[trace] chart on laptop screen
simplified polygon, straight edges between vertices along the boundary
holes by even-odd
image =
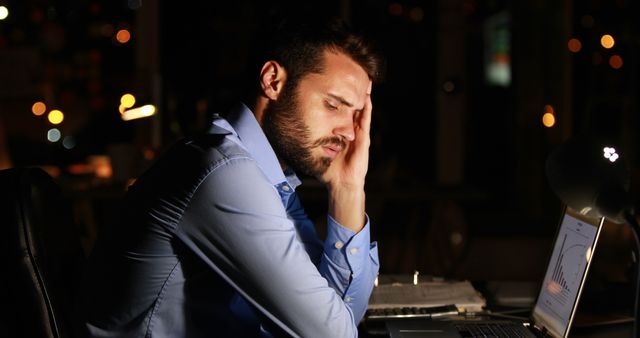
[[[566,213],[558,233],[548,269],[543,282],[543,287],[536,306],[538,310],[542,311],[553,326],[560,328],[567,326],[571,316],[572,309],[577,298],[592,252],[592,248],[598,232],[598,227],[576,218]]]

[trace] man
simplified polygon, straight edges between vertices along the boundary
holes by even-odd
[[[107,240],[98,243],[76,311],[81,335],[95,337],[251,337],[283,334],[306,337],[357,337],[357,325],[364,314],[378,269],[377,247],[370,242],[369,221],[365,213],[365,178],[368,164],[369,134],[372,106],[370,97],[372,82],[378,72],[378,61],[362,39],[334,21],[324,24],[305,18],[297,22],[285,21],[266,41],[257,76],[257,87],[251,99],[232,110],[226,118],[216,116],[207,134],[177,142],[128,191],[121,224]],[[328,188],[328,230],[324,243],[317,238],[313,224],[305,214],[295,190],[300,183],[294,172],[314,176]]]

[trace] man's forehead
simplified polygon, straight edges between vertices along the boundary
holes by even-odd
[[[367,74],[363,68],[345,54],[327,51],[325,54],[323,71],[316,75],[320,76],[316,80],[320,81],[325,89],[326,95],[351,108],[362,109],[366,93],[369,83],[369,79]]]

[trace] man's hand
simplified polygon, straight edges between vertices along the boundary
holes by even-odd
[[[370,137],[370,128],[372,111],[371,92],[371,82],[369,82],[363,109],[354,115],[354,140],[348,143],[346,148],[336,157],[330,166],[320,179],[327,185],[329,193],[329,214],[339,223],[351,229],[356,232],[360,231],[365,224],[365,198],[364,189],[365,179],[368,168]]]

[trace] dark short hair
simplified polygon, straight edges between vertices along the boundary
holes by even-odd
[[[256,44],[253,57],[253,79],[255,80],[265,62],[272,60],[279,62],[287,72],[287,81],[289,86],[295,86],[301,78],[308,74],[323,72],[324,51],[332,51],[345,54],[362,67],[372,81],[376,82],[381,78],[382,58],[371,42],[351,28],[347,23],[335,16],[307,12],[277,13],[270,15],[266,26],[262,26],[258,32],[260,39],[256,40]]]

